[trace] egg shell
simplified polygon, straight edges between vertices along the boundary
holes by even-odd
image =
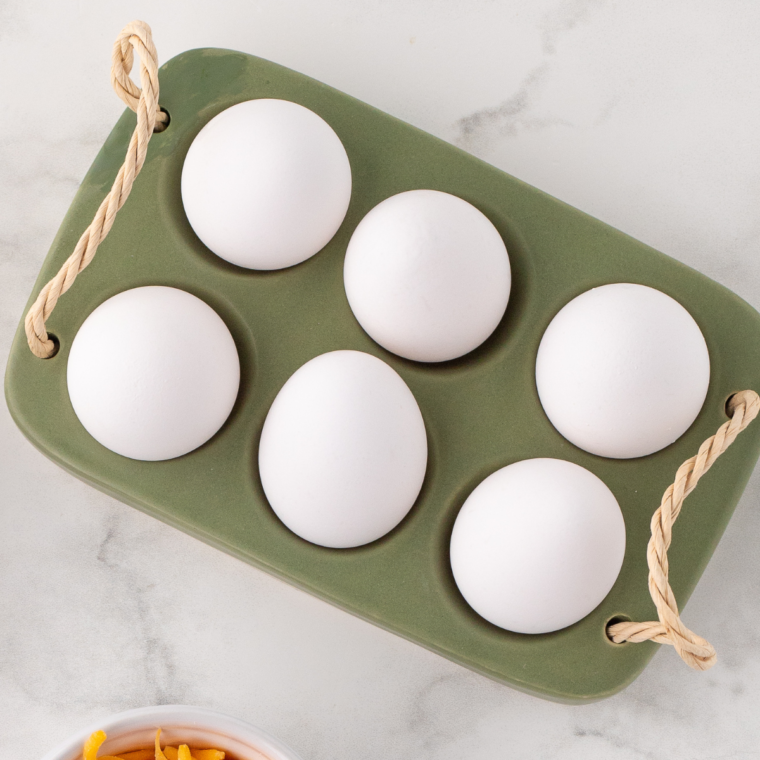
[[[262,485],[272,509],[289,529],[307,541],[327,547],[348,548],[372,542],[389,532],[409,513],[420,491],[427,466],[427,442],[424,422],[415,398],[401,377],[383,361],[366,353],[346,350],[325,353],[307,362],[290,377],[276,397],[264,423],[259,449],[259,466]]]
[[[687,310],[671,297],[653,288],[636,284],[616,283],[589,290],[569,302],[553,319],[541,340],[536,363],[536,385],[543,408],[555,428],[568,440],[588,452],[609,458],[633,458],[651,454],[673,443],[691,426],[703,406],[710,380],[710,358],[704,338],[697,324]]]
[[[457,586],[467,602],[479,615],[499,627],[518,633],[539,634],[562,629],[582,619],[600,604],[612,588],[621,568],[625,551],[625,522],[614,495],[600,479],[586,469],[567,461],[541,458],[517,462],[495,472],[479,484],[465,502],[455,522],[450,545],[451,566]]]
[[[351,169],[345,149],[333,129],[317,114],[296,103],[275,99],[256,99],[236,104],[211,119],[193,140],[184,162],[181,180],[182,200],[188,220],[201,241],[217,255],[238,266],[260,270],[280,269],[300,263],[320,251],[336,233],[346,215],[351,195]]]
[[[397,194],[376,205],[359,223],[349,242],[344,267],[344,285],[351,309],[364,330],[378,343],[396,355],[422,362],[439,362],[453,359],[468,353],[484,342],[496,328],[505,313],[511,286],[511,271],[506,247],[498,231],[484,214],[465,200],[444,192],[422,189]]]
[[[88,316],[76,334],[68,357],[67,374],[68,393],[75,413],[86,430],[105,447],[128,458],[152,461],[170,459],[184,455],[205,443],[221,428],[233,408],[239,388],[240,366],[236,346],[227,326],[211,307],[195,296],[173,287],[146,286],[125,291],[106,300]]]

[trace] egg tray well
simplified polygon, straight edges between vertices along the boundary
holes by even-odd
[[[357,615],[481,673],[525,691],[568,703],[595,700],[616,693],[643,671],[657,644],[611,644],[604,631],[611,617],[650,620],[656,615],[647,590],[646,550],[650,518],[677,469],[725,419],[724,402],[734,391],[760,388],[760,315],[734,294],[700,274],[452,146],[329,87],[273,63],[232,51],[205,49],[180,54],[160,69],[161,103],[171,116],[169,129],[152,137],[143,171],[96,258],[59,303],[48,327],[61,343],[59,353],[48,361],[35,358],[27,348],[22,321],[10,353],[5,390],[13,418],[36,447],[71,473],[107,493]],[[427,428],[430,461],[422,491],[412,511],[393,532],[372,544],[349,550],[326,549],[301,540],[279,521],[265,499],[257,469],[257,447],[267,410],[286,380],[309,359],[335,349],[356,349],[380,357],[401,375],[418,400]],[[523,635],[499,629],[476,615],[458,592],[449,566],[448,547],[454,520],[466,497],[482,479],[506,464],[533,457],[554,457],[577,463],[599,476],[615,494],[626,520],[627,546],[622,572],[603,603],[579,623],[548,635]],[[537,395],[533,371],[540,338],[558,309],[586,289],[612,282],[641,283],[664,291],[685,306],[702,329],[710,352],[712,373],[706,402],[696,422],[676,443],[653,455],[633,460],[610,460],[582,452],[559,435],[545,416]],[[102,302],[125,289],[147,285],[171,285],[199,296],[225,320],[236,342],[242,365],[241,392],[227,423],[206,445],[181,458],[162,462],[135,461],[116,455],[96,442],[78,422],[67,395],[66,368],[71,343],[83,321]],[[183,160],[195,135],[212,117],[233,104],[255,98],[281,98],[299,103],[323,117],[343,140],[353,171],[353,194],[347,217],[334,239],[319,254],[291,269],[261,273],[232,266],[210,252],[194,234],[181,207],[180,180]],[[503,322],[481,347],[459,360],[433,365],[404,360],[375,345],[353,318],[342,286],[343,259],[352,230],[369,210],[390,195],[419,187],[445,191],[471,202],[493,222],[507,244],[513,272],[512,294]],[[760,453],[760,423],[747,429],[690,496],[676,526],[670,556],[671,584],[681,605],[687,600],[722,534]],[[136,121],[128,110],[115,126],[83,182],[44,263],[29,303],[69,255],[115,178]]]

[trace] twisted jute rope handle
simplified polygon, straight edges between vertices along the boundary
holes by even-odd
[[[680,618],[677,604],[668,579],[669,568],[667,552],[672,540],[672,526],[680,513],[685,499],[695,488],[699,480],[760,412],[760,397],[755,391],[745,390],[735,394],[728,400],[727,411],[731,418],[700,446],[698,453],[682,464],[677,471],[674,483],[667,488],[651,521],[651,536],[647,551],[647,560],[649,568],[649,591],[657,610],[659,622],[620,622],[607,627],[608,636],[617,644],[625,641],[640,642],[649,640],[674,646],[680,657],[695,670],[707,670],[717,662],[716,651],[710,643],[687,628]]]
[[[158,102],[159,90],[157,55],[149,25],[141,21],[135,21],[125,26],[115,41],[112,54],[111,80],[113,88],[125,104],[137,114],[137,124],[130,141],[125,160],[119,171],[110,191],[101,204],[92,222],[79,239],[75,249],[52,280],[44,286],[25,318],[25,330],[30,349],[38,357],[44,359],[54,355],[57,347],[48,335],[45,324],[61,295],[71,287],[79,273],[91,262],[100,244],[109,233],[117,213],[124,204],[145,161],[149,141],[154,131],[160,132],[168,125],[168,115],[161,110]],[[129,77],[134,58],[136,50],[140,61],[140,89]]]

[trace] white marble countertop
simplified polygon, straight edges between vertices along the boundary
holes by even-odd
[[[0,63],[3,103],[0,113],[0,364],[4,372],[7,349],[42,260],[84,173],[123,108],[109,86],[110,47],[117,32],[134,17],[151,23],[162,62],[190,47],[215,46],[248,51],[309,74],[464,148],[711,276],[760,309],[760,6],[748,1],[460,0],[227,0],[104,3],[92,0],[28,0],[0,3]],[[568,707],[531,698],[482,677],[331,607],[93,490],[56,468],[26,442],[0,403],[0,759],[33,760],[84,724],[128,707],[175,702],[213,707],[253,722],[291,744],[308,760],[415,758],[496,758],[586,760],[760,758],[760,470],[756,474],[685,613],[686,623],[716,644],[720,663],[708,673],[692,673],[668,647],[661,650],[641,677],[623,693],[593,706]]]

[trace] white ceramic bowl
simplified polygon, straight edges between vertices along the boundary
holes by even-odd
[[[210,710],[198,707],[178,705],[166,705],[134,709],[111,716],[84,729],[44,756],[43,760],[81,760],[84,741],[95,731],[104,730],[108,738],[99,751],[99,755],[115,754],[153,745],[157,728],[162,728],[161,745],[168,744],[175,746],[180,743],[223,750],[232,754],[236,760],[302,760],[295,752],[265,732],[241,720]]]

